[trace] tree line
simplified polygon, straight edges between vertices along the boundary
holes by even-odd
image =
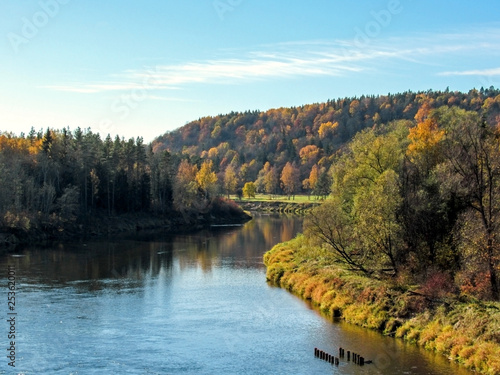
[[[55,234],[75,225],[84,226],[97,217],[149,212],[163,215],[194,214],[207,209],[218,195],[218,190],[213,190],[217,180],[208,161],[198,166],[188,161],[186,155],[171,154],[167,151],[153,152],[151,145],[146,145],[141,137],[126,139],[117,136],[113,139],[108,135],[104,140],[90,129],[70,131],[67,127],[61,130],[47,128],[45,132],[32,129],[29,134],[0,133],[0,224],[4,232],[28,232],[33,229]]]

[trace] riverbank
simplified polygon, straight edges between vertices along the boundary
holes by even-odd
[[[20,225],[0,228],[0,249],[9,250],[23,244],[71,240],[81,238],[88,238],[103,237],[120,233],[130,233],[148,230],[159,230],[167,232],[193,231],[209,227],[213,225],[232,224],[241,224],[252,219],[251,215],[244,211],[231,201],[221,200],[214,201],[202,211],[191,210],[182,212],[172,211],[167,214],[143,212],[109,216],[106,212],[95,212],[91,219],[65,222],[52,218],[39,218],[29,221],[29,225]]]
[[[425,294],[416,285],[410,286],[399,280],[376,280],[355,274],[335,265],[332,255],[326,250],[316,247],[311,247],[302,235],[291,241],[277,245],[264,255],[268,281],[289,291],[310,302],[326,316],[330,318],[335,318],[405,340],[441,354],[453,361],[459,362],[467,368],[481,373],[495,375],[500,374],[500,303],[474,301],[465,297],[458,299],[447,295]]]
[[[236,202],[243,210],[251,212],[258,212],[281,213],[298,214],[300,215],[305,213],[309,210],[319,205],[319,202],[310,201],[310,202],[304,201],[282,200],[242,200]]]

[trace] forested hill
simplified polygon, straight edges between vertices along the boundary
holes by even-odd
[[[222,174],[230,164],[238,174],[241,182],[258,181],[259,171],[274,169],[278,177],[288,161],[298,169],[300,182],[308,178],[313,168],[325,171],[330,167],[333,155],[360,130],[375,127],[396,120],[407,120],[415,122],[415,117],[420,109],[428,110],[445,106],[457,106],[463,109],[480,112],[490,124],[497,124],[500,111],[500,90],[492,87],[488,89],[472,90],[467,93],[446,91],[408,92],[378,96],[365,96],[332,100],[322,103],[306,105],[299,107],[272,109],[265,111],[232,112],[228,114],[201,118],[173,131],[159,137],[152,143],[155,152],[167,149],[173,153],[182,153],[190,156],[192,162],[197,162],[198,158],[211,159],[217,172]]]
[[[88,129],[48,129],[18,135],[0,131],[0,243],[2,233],[16,233],[20,238],[29,233],[52,233],[55,238],[69,229],[89,228],[96,218],[156,213],[161,217],[181,217],[188,222],[195,222],[201,212],[208,217],[223,217],[237,208],[219,198],[223,194],[254,195],[256,191],[270,194],[283,193],[290,195],[304,193],[327,196],[332,188],[332,165],[336,165],[342,150],[349,150],[348,142],[363,129],[373,129],[371,137],[399,129],[406,143],[413,132],[426,145],[433,128],[434,114],[450,107],[454,110],[469,111],[483,124],[500,129],[500,90],[490,88],[464,92],[425,92],[340,99],[298,107],[229,114],[202,118],[156,139],[152,144],[145,145],[141,137],[128,139],[108,136],[104,138]],[[438,116],[436,126],[442,127],[451,121]]]

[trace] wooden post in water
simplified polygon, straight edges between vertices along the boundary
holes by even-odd
[[[350,361],[350,353],[351,355],[350,351],[347,351],[347,361]]]
[[[338,366],[339,364],[339,358],[336,357],[335,360],[335,365]]]
[[[364,366],[364,357],[360,357],[360,361],[359,364],[360,366]]]

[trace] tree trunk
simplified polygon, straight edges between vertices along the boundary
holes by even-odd
[[[490,234],[487,243],[488,264],[489,268],[491,293],[494,300],[499,300],[500,295],[498,287],[498,278],[493,257],[493,245],[493,240]]]
[[[110,193],[110,179],[108,174],[107,185],[107,203],[108,217],[112,216],[111,215],[111,209],[110,204],[111,200]]]

